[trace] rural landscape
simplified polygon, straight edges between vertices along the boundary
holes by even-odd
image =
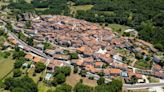
[[[164,0],[0,0],[0,92],[164,92]]]

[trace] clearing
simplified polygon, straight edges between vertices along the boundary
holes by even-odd
[[[76,84],[77,83],[81,80],[79,79],[83,79],[83,83],[86,85],[93,87],[97,86],[97,81],[95,80],[91,80],[86,77],[82,77],[78,74],[74,74],[72,71],[71,75],[66,78],[66,83],[72,86],[73,88]]]

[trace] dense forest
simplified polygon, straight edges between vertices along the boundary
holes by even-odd
[[[131,27],[139,31],[139,38],[150,42],[153,43],[156,48],[162,51],[164,51],[164,20],[164,0],[113,0],[34,0],[30,3],[28,3],[22,0],[17,0],[17,2],[13,2],[8,5],[8,7],[18,14],[21,12],[31,11],[35,11],[38,14],[58,14],[75,17],[79,19],[84,19],[91,22],[102,23],[109,24],[113,23],[130,26]],[[73,6],[86,5],[93,5],[93,7],[89,10],[79,10],[74,14],[73,14],[69,11],[71,11],[69,7],[72,5],[73,2]]]

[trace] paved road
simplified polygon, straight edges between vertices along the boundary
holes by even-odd
[[[164,83],[146,83],[142,84],[132,84],[134,85],[128,84],[124,84],[123,87],[127,89],[139,89],[146,88],[159,87],[164,87]]]

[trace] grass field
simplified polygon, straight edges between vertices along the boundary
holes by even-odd
[[[145,61],[139,60],[141,61],[136,61],[134,67],[141,69],[151,69],[152,63],[152,61]]]
[[[129,28],[128,26],[117,24],[109,24],[108,27],[111,28],[112,28],[112,30],[117,32],[121,34],[123,34],[124,31]]]
[[[76,15],[76,11],[81,10],[85,10],[83,11],[89,10],[94,6],[92,5],[80,5],[76,6],[71,6],[70,9],[72,14],[74,12]]]
[[[83,79],[83,83],[86,85],[94,87],[98,85],[97,84],[96,80],[91,80],[87,78],[84,78],[82,77],[78,74],[71,73],[71,75],[66,78],[66,83],[72,86],[73,88],[76,84],[77,83],[81,80],[79,79]]]
[[[13,68],[14,60],[13,61],[11,56],[7,58],[5,58],[1,55],[0,56],[0,79],[7,75]],[[6,77],[11,76],[12,76],[12,73],[11,73]],[[3,53],[0,53],[0,55],[1,54]]]

